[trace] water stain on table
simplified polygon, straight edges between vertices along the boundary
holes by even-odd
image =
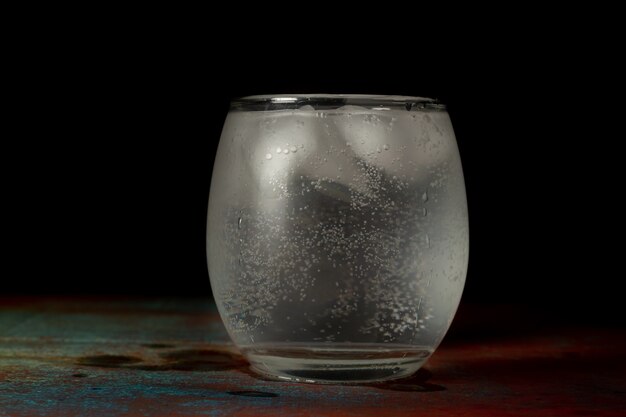
[[[173,348],[176,346],[175,345],[163,343],[144,343],[146,344],[141,344],[140,346],[153,349],[166,349]]]
[[[205,348],[201,349],[193,349],[179,350],[160,353],[158,361],[153,360],[145,360],[140,357],[128,355],[99,355],[85,356],[77,359],[76,364],[80,366],[84,366],[104,368],[119,368],[146,371],[185,371],[206,372],[228,370],[237,368],[247,366],[247,362],[240,356],[218,349]]]
[[[77,364],[84,366],[92,366],[104,368],[117,368],[125,366],[131,364],[137,363],[142,361],[142,359],[136,357],[124,355],[109,355],[105,354],[103,355],[96,355],[83,357],[78,359]]]

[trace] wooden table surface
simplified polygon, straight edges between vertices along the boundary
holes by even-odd
[[[422,370],[411,378],[377,385],[343,386],[318,385],[268,381],[251,374],[245,361],[230,344],[211,300],[94,298],[22,298],[0,298],[0,416],[322,416],[582,416],[626,416],[626,335],[622,330],[534,324],[545,321],[535,314],[525,315],[514,307],[461,308],[451,333]]]

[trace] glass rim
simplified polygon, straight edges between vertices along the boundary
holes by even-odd
[[[260,95],[246,96],[233,99],[230,106],[230,111],[251,111],[294,110],[313,111],[338,109],[343,106],[350,105],[358,106],[373,110],[391,110],[424,111],[446,111],[446,106],[438,100],[425,97],[393,95],[347,94],[276,94],[272,95]]]

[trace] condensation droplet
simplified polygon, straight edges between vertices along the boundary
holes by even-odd
[[[283,151],[284,154],[289,154],[290,150],[289,152],[289,149],[285,148]]]
[[[272,159],[272,155],[271,153],[267,153],[265,156],[266,159],[268,160]]]
[[[430,239],[428,235],[429,234],[425,234],[425,240],[427,249],[428,248],[430,248]]]
[[[277,147],[276,149],[276,153],[281,153],[282,151],[281,147]]]
[[[383,147],[384,150],[388,150],[389,148],[389,147],[386,143]]]
[[[423,217],[426,217],[428,213],[428,212],[427,208],[423,207],[425,208],[422,208],[422,213]]]
[[[297,153],[297,149],[296,146],[291,146],[290,149],[290,151],[295,153],[296,151]]]
[[[428,193],[426,192],[425,191],[422,195],[422,200],[423,202],[427,202],[428,200]]]
[[[242,222],[242,218],[240,216],[238,219],[238,229],[241,229]]]

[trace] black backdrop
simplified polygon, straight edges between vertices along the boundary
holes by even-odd
[[[609,266],[619,253],[613,237],[613,221],[620,213],[617,196],[622,190],[608,182],[619,177],[618,132],[609,123],[619,115],[616,69],[601,51],[586,49],[582,58],[580,45],[538,48],[523,44],[479,48],[472,43],[434,54],[417,48],[412,55],[399,48],[372,55],[372,49],[353,47],[346,51],[313,49],[306,55],[291,48],[277,49],[261,43],[228,53],[208,45],[188,47],[89,43],[60,47],[43,42],[13,63],[15,71],[8,82],[17,94],[11,104],[12,127],[5,130],[4,173],[6,242],[5,263],[14,266],[2,279],[6,294],[102,294],[207,296],[211,294],[205,258],[205,221],[213,158],[231,97],[269,93],[356,93],[418,95],[437,98],[448,105],[464,164],[470,212],[470,266],[464,301],[486,303],[519,302],[549,306],[577,320],[614,321],[622,316],[617,282],[622,278]]]

